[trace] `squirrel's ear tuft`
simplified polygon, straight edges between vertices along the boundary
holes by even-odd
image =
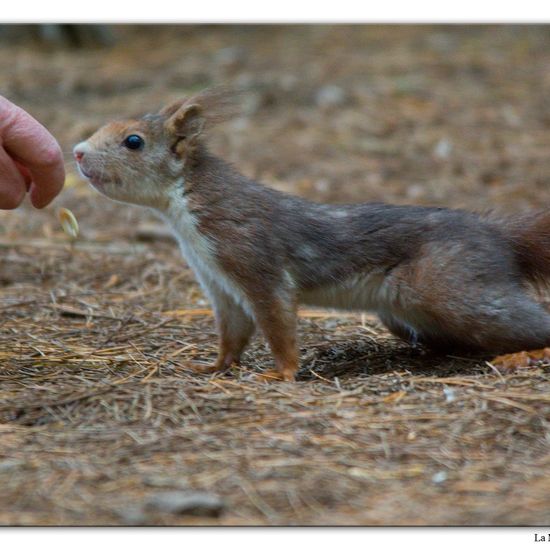
[[[218,87],[205,90],[193,96],[173,102],[162,109],[158,114],[166,119],[165,126],[168,131],[180,137],[190,138],[201,134],[204,128],[210,128],[235,116],[237,112],[236,103],[236,93],[222,87]]]
[[[167,105],[161,109],[157,114],[163,117],[167,118],[173,115],[188,99],[179,99]]]
[[[175,136],[190,140],[200,135],[204,127],[205,119],[202,115],[202,110],[200,106],[194,103],[183,102],[172,114],[168,115],[165,125],[168,132]]]

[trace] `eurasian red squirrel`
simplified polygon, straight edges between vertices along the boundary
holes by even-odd
[[[247,178],[208,150],[204,131],[217,120],[220,96],[209,91],[181,100],[143,118],[109,123],[73,150],[82,174],[102,193],[115,200],[154,208],[171,227],[187,260],[213,305],[220,337],[219,357],[213,365],[195,368],[204,372],[222,371],[237,362],[257,326],[264,333],[275,359],[274,378],[293,381],[298,367],[296,332],[298,304],[357,310],[374,310],[392,333],[408,341],[443,350],[463,350],[502,353],[550,346],[550,314],[529,296],[528,286],[550,276],[550,210],[504,218],[436,207],[398,206],[379,203],[343,205],[318,204],[268,188]]]

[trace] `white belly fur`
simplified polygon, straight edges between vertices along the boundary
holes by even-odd
[[[340,310],[363,311],[371,311],[377,313],[385,323],[390,322],[403,328],[410,336],[411,340],[415,340],[418,333],[430,332],[433,328],[430,318],[424,315],[421,308],[417,308],[416,298],[409,293],[403,294],[395,283],[390,283],[386,275],[380,271],[367,274],[354,276],[341,283],[324,287],[311,291],[303,292],[299,297],[300,302],[308,305]]]
[[[308,291],[302,292],[299,297],[300,302],[309,305],[328,308],[361,311],[390,311],[396,299],[395,293],[386,282],[384,274],[380,272],[374,272],[369,274],[356,275],[338,284],[331,285]]]
[[[219,268],[214,256],[212,243],[202,234],[197,229],[196,218],[188,211],[187,200],[178,193],[171,202],[167,212],[158,212],[171,228],[178,242],[183,256],[195,274],[198,280],[209,299],[213,302],[212,289],[219,289],[229,296],[248,313],[252,316],[251,307],[240,288]]]

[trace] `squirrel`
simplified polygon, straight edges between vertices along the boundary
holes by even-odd
[[[266,187],[240,174],[235,168],[209,151],[204,132],[220,119],[224,101],[222,94],[208,90],[180,100],[142,118],[109,123],[73,149],[80,172],[100,192],[114,200],[152,208],[170,225],[182,252],[212,304],[219,336],[219,356],[213,365],[193,365],[196,371],[208,373],[225,370],[238,362],[256,328],[262,330],[273,355],[276,368],[264,376],[280,380],[294,381],[299,364],[297,337],[297,308],[299,304],[339,309],[376,312],[391,333],[413,344],[420,344],[441,351],[460,350],[488,353],[510,353],[550,346],[550,314],[532,297],[528,289],[550,276],[550,211],[544,210],[505,217],[447,208],[370,203],[343,205],[319,204]]]

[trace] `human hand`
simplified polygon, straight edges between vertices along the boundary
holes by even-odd
[[[30,192],[31,203],[37,208],[44,208],[60,192],[64,184],[65,174],[62,152],[55,138],[38,122],[22,109],[0,96],[0,209],[14,209],[23,201],[26,191]]]

